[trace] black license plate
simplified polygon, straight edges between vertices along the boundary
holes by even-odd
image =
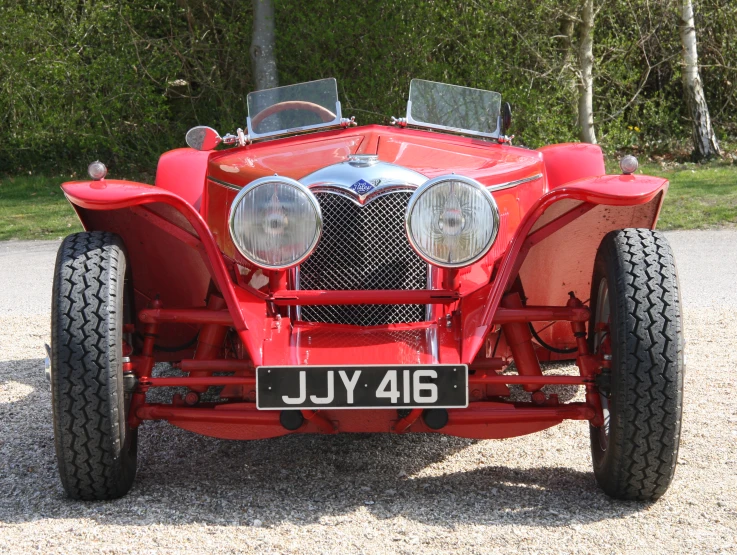
[[[385,365],[347,366],[297,366],[259,367],[256,374],[257,408],[261,410],[319,408],[345,409],[386,408],[455,408],[468,406],[468,373],[466,365],[419,365],[407,366]]]

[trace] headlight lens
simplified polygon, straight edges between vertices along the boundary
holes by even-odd
[[[483,185],[472,179],[462,176],[448,175],[431,179],[415,191],[408,204],[406,219],[406,225],[409,242],[419,255],[428,262],[437,266],[448,268],[462,267],[474,263],[487,253],[495,240],[499,226],[499,214],[495,200]]]
[[[245,258],[257,266],[268,269],[282,269],[297,265],[310,255],[319,240],[322,228],[322,219],[319,204],[313,194],[304,186],[298,182],[289,178],[274,176],[255,180],[241,190],[233,201],[229,217],[230,233],[236,247]]]

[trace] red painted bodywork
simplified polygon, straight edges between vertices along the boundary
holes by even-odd
[[[207,162],[212,152],[203,151],[196,151],[190,148],[182,148],[166,152],[160,157],[156,173],[155,186],[174,192],[181,197],[195,208],[199,209],[202,203],[203,189],[202,185],[207,175]]]
[[[568,144],[530,150],[469,138],[415,130],[370,126],[304,135],[215,152],[180,149],[162,155],[154,186],[111,179],[65,183],[62,187],[87,229],[119,233],[127,247],[135,290],[136,328],[148,338],[131,362],[141,382],[133,403],[132,423],[161,418],[183,428],[215,437],[253,439],[293,433],[280,425],[278,413],[255,410],[254,368],[261,365],[390,364],[466,363],[470,367],[468,408],[449,410],[449,422],[439,433],[476,438],[512,437],[544,429],[569,418],[596,421],[600,413],[592,379],[604,362],[595,360],[576,335],[588,319],[588,309],[577,299],[588,299],[595,251],[606,232],[627,227],[654,227],[668,181],[641,175],[605,175],[601,149],[592,145]],[[490,253],[472,266],[453,272],[431,269],[442,289],[427,291],[290,291],[285,271],[268,274],[253,267],[238,254],[229,236],[226,217],[238,187],[274,172],[297,180],[323,167],[344,161],[353,153],[377,154],[380,160],[409,168],[430,177],[456,172],[489,186],[539,176],[516,186],[493,192],[500,211],[500,233]],[[432,303],[434,321],[366,327],[290,321],[287,308],[292,305],[357,303]],[[417,410],[401,417],[391,410],[302,411],[306,420],[298,432],[389,431],[430,431]],[[176,396],[173,405],[151,405],[144,400],[147,388],[176,386],[202,393],[210,385],[223,386],[224,404],[189,406]],[[563,404],[539,391],[544,384],[585,384],[587,403]],[[544,376],[538,360],[576,358],[581,375],[566,377]],[[559,348],[575,347],[578,353],[554,356],[530,340],[529,323],[534,322],[543,340]],[[172,361],[188,375],[181,378],[152,378],[151,369],[157,361]],[[513,403],[508,400],[510,384],[519,384],[532,393],[532,403]],[[520,375],[499,375],[514,360]],[[214,371],[232,372],[230,377],[213,377]]]

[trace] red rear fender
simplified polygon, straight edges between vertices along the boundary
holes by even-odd
[[[605,171],[603,154],[600,146],[584,143],[566,143],[543,147],[538,150],[542,155],[547,180],[548,188],[553,189],[565,183],[587,177],[603,175]]]
[[[197,210],[201,209],[202,200],[209,159],[213,151],[198,151],[191,148],[181,148],[164,153],[159,160],[155,182],[156,186],[173,192],[185,200]]]

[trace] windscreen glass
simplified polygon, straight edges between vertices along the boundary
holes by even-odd
[[[337,84],[335,79],[330,78],[322,80],[270,89],[249,93],[247,97],[248,113],[250,120],[249,133],[255,136],[281,134],[339,124]]]
[[[466,132],[470,134],[496,135],[501,104],[501,94],[495,92],[415,79],[411,81],[407,117],[409,124]]]

